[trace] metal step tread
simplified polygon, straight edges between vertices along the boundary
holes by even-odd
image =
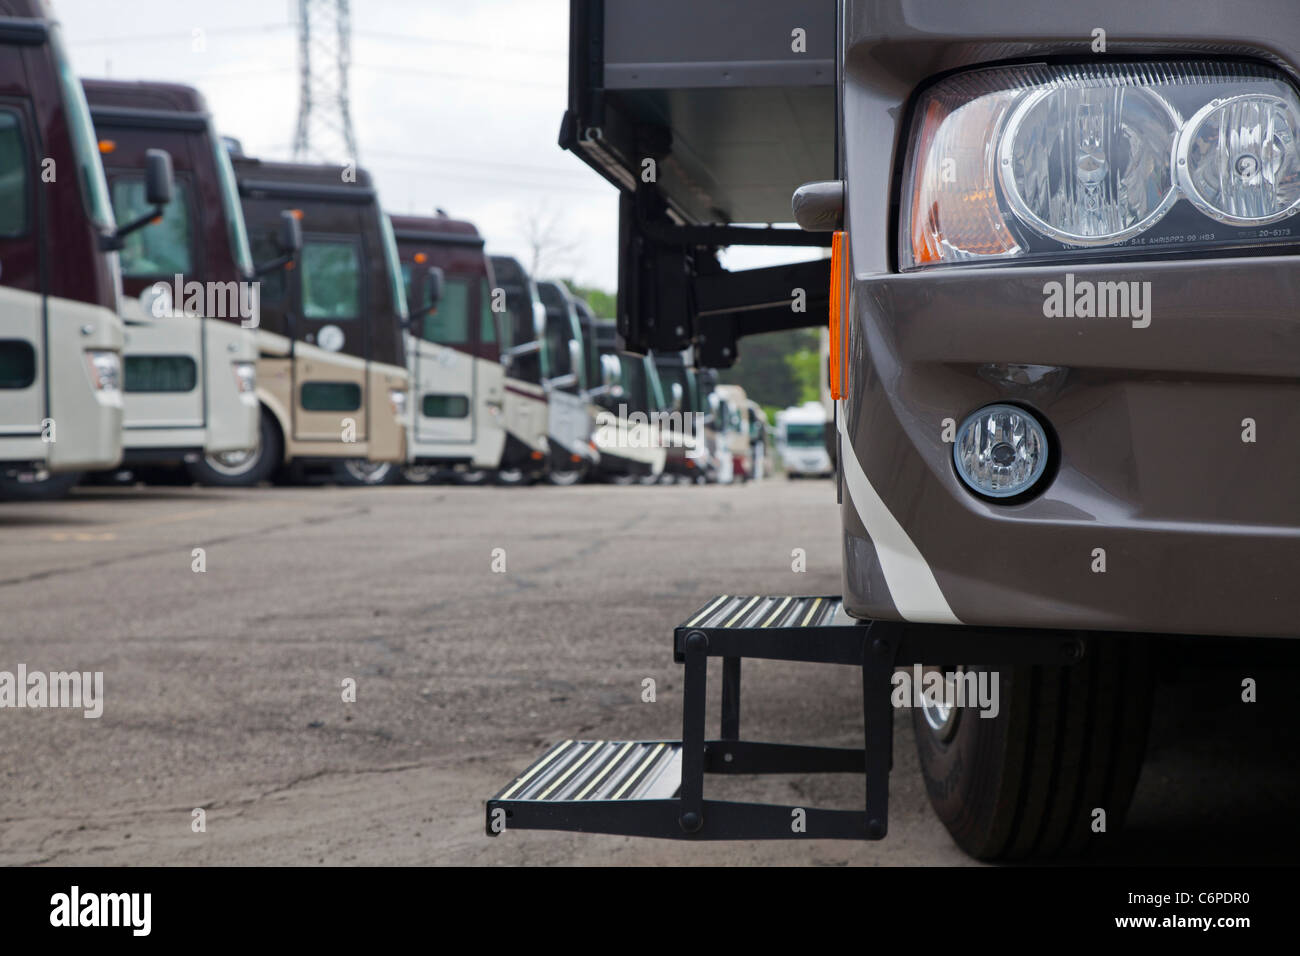
[[[708,602],[677,629],[705,630],[718,629],[730,630],[825,627],[857,627],[866,623],[847,616],[840,596],[825,596],[747,595],[741,596],[721,595]]]
[[[583,741],[569,739],[553,746],[493,798],[492,802],[615,801],[670,799],[678,793],[681,781],[681,741]]]

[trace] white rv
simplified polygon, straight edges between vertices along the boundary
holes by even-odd
[[[788,478],[829,476],[833,474],[833,465],[826,448],[825,437],[826,412],[820,401],[811,401],[800,406],[788,408],[777,415],[776,432],[776,445]]]

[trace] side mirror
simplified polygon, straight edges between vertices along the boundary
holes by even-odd
[[[601,379],[600,384],[589,391],[589,397],[597,399],[615,399],[622,396],[622,364],[616,355],[609,353],[604,353],[599,356]]]
[[[146,199],[149,204],[158,207],[166,206],[172,200],[174,188],[174,176],[171,156],[167,151],[159,149],[148,149],[145,158],[145,183]]]
[[[684,396],[683,388],[679,382],[673,382],[671,385],[671,403],[673,412],[681,412],[683,408]]]
[[[303,243],[303,238],[301,221],[293,210],[282,210],[280,214],[279,229],[277,237],[277,244],[281,253],[285,255],[294,255],[301,251]]]
[[[427,278],[426,296],[430,309],[436,309],[444,294],[445,288],[445,274],[442,268],[434,266],[428,269]]]
[[[145,201],[154,208],[132,221],[118,227],[110,234],[101,236],[100,245],[104,251],[119,251],[124,247],[127,236],[160,219],[163,214],[163,209],[172,199],[174,188],[174,179],[171,156],[167,151],[159,149],[147,149],[145,159]]]
[[[421,267],[417,266],[412,268],[411,281],[408,295],[411,300],[408,304],[409,311],[408,328],[413,336],[420,338],[424,318],[435,311],[442,297],[445,286],[445,275],[440,267]]]
[[[601,385],[611,389],[621,387],[622,369],[622,364],[617,356],[609,353],[600,355],[600,365],[602,378]]]
[[[798,187],[792,198],[792,208],[796,222],[803,230],[815,232],[833,231],[842,228],[844,215],[844,182],[840,180],[807,183]]]
[[[296,210],[281,210],[276,237],[276,244],[281,254],[274,259],[255,265],[254,276],[261,276],[282,268],[294,260],[299,254],[303,246],[303,237],[301,221]]]

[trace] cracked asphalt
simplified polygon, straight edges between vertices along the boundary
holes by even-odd
[[[97,721],[68,710],[0,709],[0,864],[948,864],[968,863],[929,811],[905,718],[896,720],[890,837],[880,844],[805,842],[692,844],[538,832],[483,833],[483,803],[548,744],[575,735],[635,739],[679,736],[681,672],[670,656],[671,628],[718,592],[835,593],[840,587],[838,517],[831,483],[776,481],[746,487],[404,488],[269,488],[235,491],[178,487],[84,488],[62,503],[0,505],[0,669],[103,671],[105,712]],[[1180,664],[1160,686],[1147,763],[1126,834],[1116,834],[1103,858],[1124,862],[1295,861],[1300,849],[1293,813],[1300,791],[1290,754],[1297,670],[1289,666]],[[759,739],[852,745],[861,739],[860,676],[849,668],[746,661],[741,733]],[[853,808],[862,798],[859,777],[792,776],[708,781],[711,795]],[[1239,703],[1241,673],[1260,680],[1260,704]],[[807,573],[791,572],[792,548],[807,551]],[[640,700],[645,677],[656,680],[657,702]],[[346,679],[355,680],[356,702],[342,700]],[[504,549],[505,573],[491,570],[497,548]],[[193,571],[195,548],[203,548],[206,571]],[[195,809],[204,810],[205,832],[192,828]]]

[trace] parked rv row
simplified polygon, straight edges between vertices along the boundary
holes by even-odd
[[[581,481],[741,480],[754,474],[756,420],[742,390],[716,384],[679,354],[643,357],[622,352],[614,329],[560,281],[537,281],[513,258],[489,255],[474,224],[446,217],[387,216],[368,172],[353,167],[272,162],[245,156],[237,141],[221,137],[199,91],[173,83],[75,79],[54,23],[37,0],[6,0],[0,7],[0,64],[12,94],[0,106],[0,496],[58,497],[84,477],[145,468],[185,469],[191,479],[208,485],[250,486],[283,474],[320,474],[350,485],[432,481],[571,484]]]

